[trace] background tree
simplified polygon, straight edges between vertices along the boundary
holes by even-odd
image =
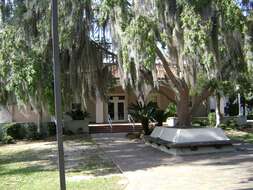
[[[41,123],[42,112],[53,112],[53,100],[52,51],[51,33],[50,4],[50,0],[27,0],[1,0],[0,9],[1,16],[0,37],[0,96],[3,104],[11,101],[10,99],[19,105],[30,103],[37,112],[39,118],[37,123]],[[60,49],[60,57],[62,76],[62,92],[64,108],[67,112],[71,107],[71,103],[82,103],[82,108],[86,108],[86,100],[95,96],[96,92],[103,98],[111,78],[111,74],[108,69],[103,63],[103,59],[104,49],[90,38],[94,20],[93,9],[94,3],[89,0],[64,0],[59,2],[59,27]]]
[[[174,95],[173,100],[177,105],[177,115],[179,120],[178,125],[181,127],[189,127],[191,124],[191,119],[192,115],[207,98],[214,92],[216,81],[222,80],[222,71],[228,66],[232,69],[245,67],[243,47],[243,41],[244,37],[242,34],[244,23],[244,18],[242,12],[234,0],[195,0],[191,1],[185,0],[172,0],[168,1],[160,0],[147,0],[141,1],[135,0],[131,1],[125,0],[103,0],[101,7],[101,20],[109,22],[111,26],[114,45],[118,54],[118,60],[122,74],[122,83],[126,86],[130,85],[138,89],[144,81],[140,80],[144,73],[152,73],[152,82],[155,87],[159,87],[156,75],[156,65],[158,59],[161,63],[166,71],[166,80],[163,82]]]
[[[253,53],[253,1],[251,0],[238,0],[237,2],[239,5],[244,14],[245,18],[244,31],[243,31],[245,36],[244,41],[244,49],[247,65],[247,70],[239,79],[237,84],[239,88],[238,93],[239,93],[243,96],[244,102],[243,100],[244,112],[245,115],[245,102],[251,103],[252,99],[253,99],[252,94],[253,85],[252,87],[253,81]]]

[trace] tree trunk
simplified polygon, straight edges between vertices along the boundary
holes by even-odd
[[[171,69],[170,65],[167,60],[166,58],[158,47],[156,45],[156,52],[158,56],[161,60],[163,64],[163,68],[164,68],[168,77],[173,84],[175,88],[179,91],[179,100],[177,100],[177,111],[178,121],[177,126],[180,127],[184,128],[191,127],[191,126],[192,113],[189,107],[190,99],[189,93],[189,89],[187,85],[184,80],[182,80],[179,78],[175,76]]]
[[[192,117],[191,112],[189,106],[190,101],[189,103],[190,98],[188,94],[186,93],[181,93],[180,95],[180,99],[177,104],[177,111],[178,121],[177,126],[181,128],[187,128],[191,127],[191,121]]]
[[[220,109],[220,102],[221,98],[219,94],[217,94],[216,97],[216,111],[215,109],[216,117],[216,123],[215,127],[217,127],[221,124],[222,116]]]
[[[150,134],[149,125],[149,120],[148,119],[144,119],[141,121],[142,125],[145,135],[149,135]]]

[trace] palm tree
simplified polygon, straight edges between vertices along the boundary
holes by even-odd
[[[148,104],[142,103],[137,101],[136,104],[134,104],[130,105],[129,110],[129,111],[131,115],[136,121],[141,122],[142,126],[144,130],[145,135],[149,135],[150,134],[150,130],[149,125],[150,120],[153,120],[157,109],[158,108],[156,103],[152,102],[146,103]]]

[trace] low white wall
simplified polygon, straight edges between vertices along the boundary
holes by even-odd
[[[70,120],[68,121],[64,121],[63,124],[64,128],[66,131],[70,131],[74,133],[74,134],[85,133],[89,133],[89,129],[88,124],[89,124],[89,120]]]
[[[176,126],[176,125],[178,121],[177,117],[168,117],[166,121],[166,123],[169,127],[173,127]]]
[[[247,116],[226,116],[222,118],[222,123],[224,123],[228,121],[229,120],[235,120],[238,125],[245,125],[247,122]],[[169,117],[166,121],[166,125],[170,127],[175,127],[178,121],[178,118],[176,117]],[[208,120],[208,117],[194,117],[193,116],[192,121],[197,120]]]

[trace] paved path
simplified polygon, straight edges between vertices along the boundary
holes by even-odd
[[[105,152],[120,168],[128,179],[129,183],[127,190],[253,190],[253,145],[241,146],[236,146],[242,150],[233,153],[224,153],[204,155],[200,155],[179,157],[171,156],[153,148],[139,141],[132,141],[125,138],[125,134],[97,134],[92,136]]]

